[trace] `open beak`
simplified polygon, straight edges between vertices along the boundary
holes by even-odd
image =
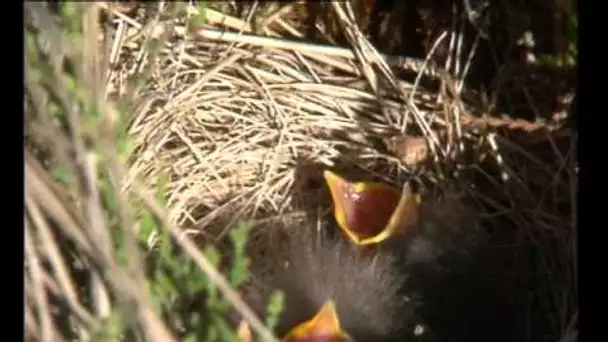
[[[421,199],[419,194],[414,192],[407,184],[402,191],[386,184],[374,182],[360,182],[356,183],[350,182],[330,171],[326,170],[324,176],[330,190],[334,206],[334,215],[341,230],[357,245],[369,245],[379,243],[392,236],[408,234],[417,221]]]
[[[341,342],[347,341],[346,335],[341,329],[339,319],[336,310],[334,301],[328,300],[312,319],[301,324],[292,329],[284,338],[285,342]]]

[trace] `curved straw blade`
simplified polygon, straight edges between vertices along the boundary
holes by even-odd
[[[340,228],[355,244],[362,245],[377,244],[394,235],[406,235],[408,227],[416,222],[420,196],[412,192],[411,187],[406,185],[402,191],[386,184],[373,182],[365,182],[351,183],[331,171],[325,170],[324,176],[330,190],[334,206],[334,215]]]

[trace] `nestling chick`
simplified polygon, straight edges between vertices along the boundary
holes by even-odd
[[[325,230],[318,231],[308,227],[298,227],[287,232],[285,242],[280,244],[271,244],[265,257],[252,259],[252,280],[244,292],[244,296],[256,311],[263,316],[268,297],[276,289],[282,290],[285,296],[285,303],[283,315],[277,330],[278,336],[284,336],[298,325],[311,320],[330,305],[340,323],[340,332],[356,341],[421,341],[423,336],[415,336],[421,327],[416,328],[420,323],[415,313],[415,303],[408,288],[408,279],[401,271],[394,256],[388,252],[379,252],[370,257],[363,257],[352,243],[343,239],[331,239]]]
[[[423,201],[420,194],[412,190],[407,184],[400,190],[387,184],[375,182],[351,182],[330,171],[325,171],[324,176],[332,197],[334,208],[334,216],[337,224],[346,237],[355,245],[364,246],[372,245],[390,248],[402,255],[405,264],[428,264],[447,254],[465,252],[476,243],[480,236],[477,224],[467,216],[467,210],[461,206],[457,200],[440,201],[432,200]]]
[[[511,317],[504,313],[508,306],[494,280],[486,275],[491,270],[484,262],[484,242],[487,238],[475,216],[475,212],[468,208],[454,188],[445,190],[442,197],[428,197],[419,201],[403,190],[398,198],[399,190],[388,185],[369,182],[350,182],[330,172],[326,172],[326,180],[334,201],[334,216],[345,238],[359,248],[372,246],[377,254],[388,251],[399,260],[398,264],[402,273],[410,275],[409,287],[421,295],[424,301],[416,313],[423,315],[433,328],[436,341],[506,341],[513,340],[512,328],[508,328]],[[372,241],[367,246],[361,241]]]

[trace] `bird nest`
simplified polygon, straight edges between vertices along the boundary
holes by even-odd
[[[528,302],[543,302],[553,331],[567,332],[577,304],[572,284],[576,284],[575,247],[576,135],[563,126],[562,120],[540,123],[526,121],[488,111],[476,93],[467,91],[460,80],[429,61],[383,55],[363,36],[347,3],[332,3],[333,16],[350,46],[327,46],[284,39],[276,35],[257,36],[245,25],[234,31],[235,25],[246,22],[209,9],[205,26],[151,25],[149,35],[164,40],[150,64],[140,57],[147,52],[146,36],[138,34],[144,25],[121,14],[114,41],[119,41],[110,58],[116,67],[110,72],[110,93],[123,96],[122,79],[147,69],[153,77],[136,92],[133,102],[135,108],[129,130],[135,141],[125,186],[129,187],[142,178],[153,193],[159,179],[166,179],[165,195],[169,221],[202,243],[220,238],[238,221],[306,223],[328,213],[331,203],[319,170],[330,168],[355,179],[382,181],[396,186],[413,177],[436,188],[455,188],[475,211],[491,239],[487,246],[496,253],[496,273],[508,277],[514,273],[527,278],[539,273],[548,298],[526,298]],[[565,311],[554,310],[559,303],[567,303]]]
[[[288,221],[292,224],[306,222],[329,210],[330,204],[319,170],[329,167],[354,178],[379,180],[398,185],[411,176],[435,185],[457,188],[477,211],[491,237],[489,245],[497,251],[497,274],[534,273],[543,256],[530,263],[530,247],[555,258],[570,249],[574,233],[572,192],[576,185],[575,136],[558,121],[539,123],[520,120],[510,115],[487,112],[476,95],[463,89],[462,84],[429,61],[382,55],[365,39],[345,5],[333,4],[337,19],[350,46],[346,48],[310,44],[270,36],[260,37],[244,30],[240,32],[218,30],[227,20],[217,19],[205,27],[175,28],[176,38],[169,41],[152,66],[154,78],[139,94],[140,104],[130,129],[135,139],[135,152],[129,177],[144,176],[154,185],[160,174],[168,176],[167,193],[169,218],[186,232],[205,241],[218,238],[240,219],[255,219],[259,222]],[[575,277],[571,269],[565,274],[558,267],[546,272],[565,275],[558,282],[565,288],[549,290],[569,298],[567,287]],[[123,46],[122,56],[132,56],[141,45]],[[567,314],[550,320],[560,321],[565,331],[571,317]],[[396,76],[409,72],[417,76],[410,78]],[[422,86],[425,81],[436,82],[437,86]]]
[[[317,192],[321,191],[320,174],[314,169],[335,168],[348,175],[398,184],[408,177],[421,177],[434,183],[451,176],[457,166],[467,168],[480,159],[471,157],[491,153],[499,163],[500,154],[493,135],[479,134],[479,127],[511,126],[531,130],[551,130],[553,126],[501,118],[487,120],[475,115],[459,94],[439,93],[419,85],[424,73],[437,75],[432,64],[421,60],[380,55],[362,36],[352,21],[342,18],[353,43],[351,48],[316,45],[201,28],[193,30],[186,40],[182,37],[171,41],[152,66],[154,78],[139,94],[140,103],[129,131],[135,138],[135,150],[130,177],[145,176],[153,185],[161,173],[169,177],[167,196],[171,221],[198,234],[223,221],[222,217],[266,217],[276,215],[287,216],[301,209],[302,198],[313,198],[325,206]],[[394,68],[397,63],[402,70],[420,72],[420,77],[411,82],[396,78]],[[122,55],[133,56],[133,50],[125,46]],[[445,83],[453,87],[456,83],[445,75]],[[175,32],[178,36],[186,31],[178,28]],[[141,66],[132,64],[132,71]]]
[[[349,44],[347,48],[309,44],[272,36],[261,37],[246,31],[220,31],[227,15],[190,30],[189,34],[171,41],[152,66],[155,79],[140,92],[141,103],[130,130],[136,139],[136,152],[131,168],[131,177],[144,175],[153,185],[160,173],[169,176],[167,194],[170,220],[204,241],[220,237],[239,219],[256,219],[260,222],[287,220],[292,224],[307,222],[331,206],[318,169],[333,168],[353,178],[378,180],[398,185],[408,178],[415,177],[441,187],[446,184],[458,189],[476,210],[490,236],[489,246],[496,251],[495,270],[498,274],[534,273],[544,258],[560,258],[572,248],[574,229],[573,192],[576,186],[575,136],[558,121],[540,123],[517,120],[514,116],[489,112],[477,95],[462,89],[462,84],[429,61],[382,55],[364,37],[346,5],[332,4],[332,10]],[[556,265],[544,270],[551,274],[545,281],[563,285],[547,290],[569,301],[574,299],[567,293],[575,274]],[[571,314],[559,314],[548,320],[561,323],[563,331],[567,329]],[[435,86],[423,86],[424,81],[437,82]],[[416,75],[412,78],[396,76],[409,73]],[[540,249],[543,256],[530,256]],[[556,281],[557,273],[565,276]]]

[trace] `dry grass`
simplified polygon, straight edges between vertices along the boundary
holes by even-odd
[[[167,226],[184,231],[200,242],[220,239],[239,218],[254,218],[261,220],[307,219],[307,215],[328,208],[328,199],[309,168],[334,168],[353,176],[378,179],[397,184],[412,176],[441,187],[448,183],[459,184],[479,211],[500,261],[494,272],[505,277],[535,277],[540,294],[537,298],[518,290],[521,308],[543,308],[549,328],[542,329],[528,320],[529,339],[550,332],[554,341],[561,335],[566,340],[577,328],[576,191],[577,183],[576,134],[564,127],[563,114],[553,122],[535,123],[498,115],[463,84],[475,46],[462,52],[457,29],[438,38],[450,40],[451,55],[443,67],[428,61],[381,55],[361,33],[351,6],[346,3],[331,3],[330,10],[349,45],[348,49],[282,39],[274,28],[302,37],[288,7],[263,6],[269,14],[257,19],[230,16],[231,11],[207,10],[205,27],[185,27],[183,20],[170,27],[162,23],[115,11],[115,31],[105,39],[111,41],[107,93],[117,98],[129,97],[133,110],[128,131],[134,137],[134,152],[120,184],[123,190],[137,189],[138,180],[143,180],[150,190],[140,195],[150,197],[158,178],[167,176]],[[64,233],[88,248],[83,253],[99,256],[98,267],[110,269],[121,289],[133,289],[138,278],[127,278],[91,244],[95,236],[81,236],[87,231],[68,219],[56,197],[50,197],[48,180],[27,198],[32,221],[26,222],[26,257],[33,266],[40,252],[57,262],[55,279],[30,266],[31,296],[39,308],[30,308],[25,313],[49,312],[41,287],[60,288],[85,328],[94,325],[98,318],[79,307],[73,288],[52,244],[45,238],[37,248],[31,240],[30,226],[36,226],[41,237],[48,236],[49,229],[38,216],[39,205],[63,221]],[[152,65],[143,65],[147,51],[146,38],[170,35]],[[124,86],[124,80],[150,67],[152,78],[134,93]],[[125,292],[126,300],[137,298],[144,321],[156,327],[157,318],[134,292]],[[31,333],[48,334],[50,318],[42,315]],[[406,70],[420,73],[412,83],[398,77],[395,73]],[[422,86],[426,78],[439,80],[439,89]],[[209,275],[214,273],[198,255],[199,264]],[[194,245],[185,245],[187,253],[196,256]],[[233,34],[221,34],[227,28]]]

